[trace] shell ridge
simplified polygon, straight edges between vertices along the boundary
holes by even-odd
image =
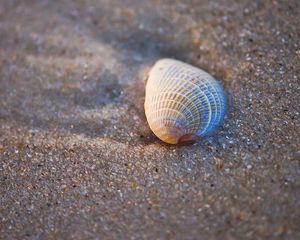
[[[172,91],[174,92],[172,93],[180,96],[186,99],[189,103],[190,104],[194,106],[194,109],[195,107],[196,109],[195,104],[192,100],[194,100],[189,98],[191,96],[184,95],[181,93],[177,91],[177,92]],[[157,95],[160,95],[161,93],[161,95],[170,93],[167,91],[163,92],[162,92]],[[189,94],[192,95],[192,93]]]
[[[166,102],[173,102],[178,104],[182,106],[183,107],[178,109],[180,110],[184,110],[183,109],[188,112],[188,116],[192,116],[192,113],[190,109],[185,105],[172,99],[170,99],[172,100],[169,99],[161,101],[161,103]],[[154,113],[156,110],[152,110],[152,111],[149,111],[148,114],[151,115],[153,111]],[[189,117],[186,118],[189,119]]]
[[[186,118],[183,114],[176,110],[167,108],[163,108],[156,110],[151,113],[148,113],[149,118],[154,115],[155,115],[155,119],[160,119],[167,118],[171,117],[169,115],[161,116],[156,115],[160,112],[165,111],[167,110],[170,114],[170,112],[174,112],[178,114],[176,117],[178,119],[180,119],[181,121],[186,123]],[[179,116],[183,116],[183,118],[181,119],[179,117]]]
[[[206,89],[201,88],[199,85],[193,82],[186,80],[187,79],[182,80],[182,78],[178,78],[177,76],[173,78],[175,79],[173,80],[179,80],[178,82],[171,87],[167,86],[161,91],[172,91],[172,90],[177,88],[182,82],[186,83],[183,85],[184,87],[188,84],[190,84],[192,85],[192,89],[197,89],[201,92],[203,92],[206,97],[207,98],[208,98],[206,93],[205,92]],[[197,108],[197,112],[201,115],[200,113],[202,109],[203,108],[199,108],[200,104],[196,104]],[[198,98],[192,98],[192,100],[196,100]],[[209,119],[211,118],[211,112],[209,115]],[[208,120],[208,124],[209,124],[210,120]],[[193,95],[197,95],[197,93],[196,93]],[[210,100],[206,101],[209,102],[209,101]],[[206,129],[205,127],[204,131]],[[187,90],[189,90],[188,88]],[[192,92],[194,93],[194,91]],[[206,104],[205,105],[206,107]],[[209,107],[209,104],[208,105]]]

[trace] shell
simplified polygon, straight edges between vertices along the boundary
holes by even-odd
[[[172,59],[162,59],[157,61],[150,71],[146,87],[145,105],[144,103],[146,117],[151,129],[158,138],[167,143],[172,144],[176,144],[183,141],[195,140],[197,136],[203,136],[213,131],[221,121],[225,112],[226,105],[224,92],[221,86],[211,75],[200,69],[185,63]]]

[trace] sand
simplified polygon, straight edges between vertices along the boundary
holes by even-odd
[[[300,141],[299,137],[300,119],[300,52],[299,1],[229,1],[119,0],[26,1],[4,0],[0,4],[0,235],[0,239],[234,239],[300,239]],[[173,146],[165,144],[155,137],[147,125],[143,108],[145,83],[149,69],[155,61],[164,57],[171,57],[190,63],[207,71],[220,81],[227,93],[228,109],[222,125],[210,136],[202,138],[190,145]]]

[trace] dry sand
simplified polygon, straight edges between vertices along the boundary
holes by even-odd
[[[163,0],[85,0],[59,1],[1,0],[0,7],[0,239],[238,239],[300,239],[300,142],[299,137],[300,119],[300,26],[299,1],[277,1],[193,0],[185,1]],[[188,62],[205,70],[220,80],[228,96],[228,111],[221,127],[211,136],[203,138],[191,145],[173,146],[162,143],[149,130],[143,111],[144,85],[148,70],[155,61],[163,57],[172,57]]]

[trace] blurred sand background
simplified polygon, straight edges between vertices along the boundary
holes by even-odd
[[[299,138],[300,116],[300,27],[299,0],[283,1],[190,0],[186,1],[164,0],[64,0],[60,1],[42,0],[0,0],[0,182],[0,239],[300,239],[300,142]],[[143,111],[144,86],[148,70],[156,60],[163,57],[173,57],[204,69],[221,81],[228,95],[228,111],[221,127],[213,134],[190,145],[172,146],[162,143],[149,130]]]

